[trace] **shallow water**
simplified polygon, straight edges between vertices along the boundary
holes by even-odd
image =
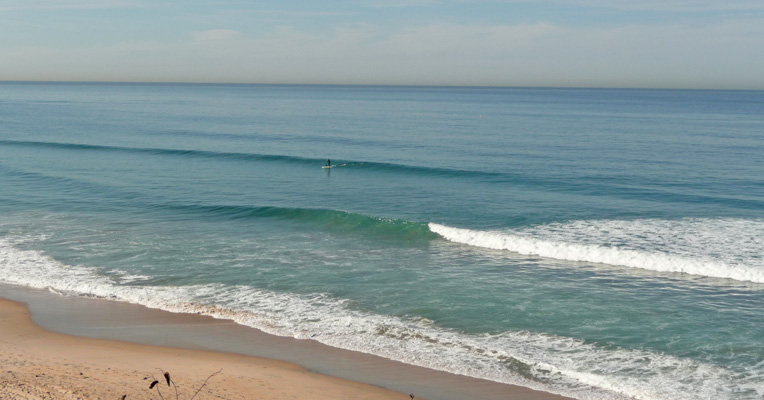
[[[174,311],[191,311],[226,317],[273,334],[318,340],[328,345],[375,354],[411,364],[550,391],[582,399],[753,399],[764,395],[764,163],[764,92],[558,89],[2,83],[0,93],[0,281],[49,289],[69,296],[96,296]],[[335,168],[322,169],[329,157]]]

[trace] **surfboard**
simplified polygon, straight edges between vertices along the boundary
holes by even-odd
[[[330,166],[323,166],[320,168],[332,168],[336,166],[334,165]]]

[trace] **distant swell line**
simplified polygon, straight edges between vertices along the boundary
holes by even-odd
[[[220,152],[201,150],[195,150],[156,148],[128,147],[71,143],[9,140],[0,140],[0,144],[12,146],[35,147],[75,150],[105,151],[131,153],[180,156],[206,158],[214,158],[249,161],[277,161],[311,165],[323,165],[327,159],[321,158],[313,158],[283,155],[230,152]],[[400,171],[417,172],[429,175],[482,177],[487,178],[493,178],[499,181],[510,181],[508,174],[432,167],[414,166],[391,163],[344,160],[335,160],[335,164],[340,164],[358,169]]]
[[[224,152],[219,152],[200,150],[192,150],[157,148],[124,147],[114,146],[69,143],[50,142],[0,140],[0,144],[17,146],[55,148],[60,149],[102,151],[164,155],[183,156],[205,158],[223,158],[227,159],[255,161],[261,160],[276,161],[290,161],[294,162],[315,164],[324,161],[323,159],[315,159],[291,156],[250,153]]]
[[[664,272],[682,273],[717,278],[764,283],[764,270],[744,265],[732,265],[721,261],[700,259],[656,252],[641,251],[621,248],[560,242],[529,237],[503,232],[480,231],[450,227],[430,222],[429,229],[447,240],[472,246],[498,250],[506,250],[521,254],[561,260],[604,264]]]
[[[346,160],[334,159],[335,165],[356,170],[411,174],[430,177],[455,178],[492,184],[511,185],[518,185],[537,188],[546,191],[562,191],[572,193],[600,194],[606,191],[611,196],[626,198],[638,198],[642,200],[659,199],[663,202],[694,203],[723,203],[741,208],[758,210],[764,207],[764,202],[759,200],[723,197],[684,193],[680,194],[665,190],[656,190],[617,185],[611,182],[583,181],[573,182],[564,179],[540,178],[522,174],[411,165],[369,161]],[[127,147],[55,142],[0,140],[0,145],[93,151],[119,152],[137,154],[176,156],[251,162],[277,162],[297,165],[312,166],[323,165],[327,159],[284,155],[234,152],[220,152],[203,150]]]

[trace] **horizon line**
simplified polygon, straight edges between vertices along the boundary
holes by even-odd
[[[566,89],[589,90],[650,90],[659,91],[663,90],[678,91],[747,91],[751,92],[764,91],[763,89],[715,88],[652,87],[604,86],[525,86],[519,85],[515,86],[495,85],[460,85],[454,84],[446,85],[424,84],[372,84],[350,83],[288,83],[222,82],[178,81],[105,81],[94,80],[90,81],[70,80],[8,80],[0,79],[1,84],[22,84],[26,83],[41,84],[114,84],[161,85],[238,86],[313,86],[360,87],[441,88],[468,88],[499,89]]]

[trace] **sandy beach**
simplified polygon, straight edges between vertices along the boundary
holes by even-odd
[[[32,322],[30,312],[23,304],[0,299],[0,358],[3,362],[0,378],[0,399],[122,399],[160,398],[155,389],[150,391],[149,385],[155,378],[161,381],[159,386],[165,398],[175,398],[175,390],[165,382],[162,371],[168,371],[176,383],[180,399],[190,399],[213,373],[221,371],[210,378],[197,397],[209,399],[403,399],[410,396],[384,389],[315,373],[294,364],[240,355],[134,344],[120,341],[83,338],[46,331]]]
[[[26,304],[0,298],[0,357],[3,361],[0,373],[0,399],[123,399],[161,398],[155,389],[149,389],[150,383],[158,379],[163,398],[176,398],[175,389],[164,381],[163,371],[169,372],[177,388],[179,399],[190,399],[196,394],[196,399],[410,399],[410,394],[319,373],[296,364],[264,358],[225,352],[140,344],[119,340],[88,338],[49,331],[36,324]],[[470,398],[504,398],[534,400],[563,398],[558,396],[514,386],[497,384],[460,377],[442,377],[440,373],[413,372],[418,379],[449,391],[448,384],[468,388]],[[417,399],[441,397],[415,395]],[[317,357],[324,357],[319,349]],[[405,368],[402,373],[412,375]],[[200,324],[209,327],[215,324]]]

